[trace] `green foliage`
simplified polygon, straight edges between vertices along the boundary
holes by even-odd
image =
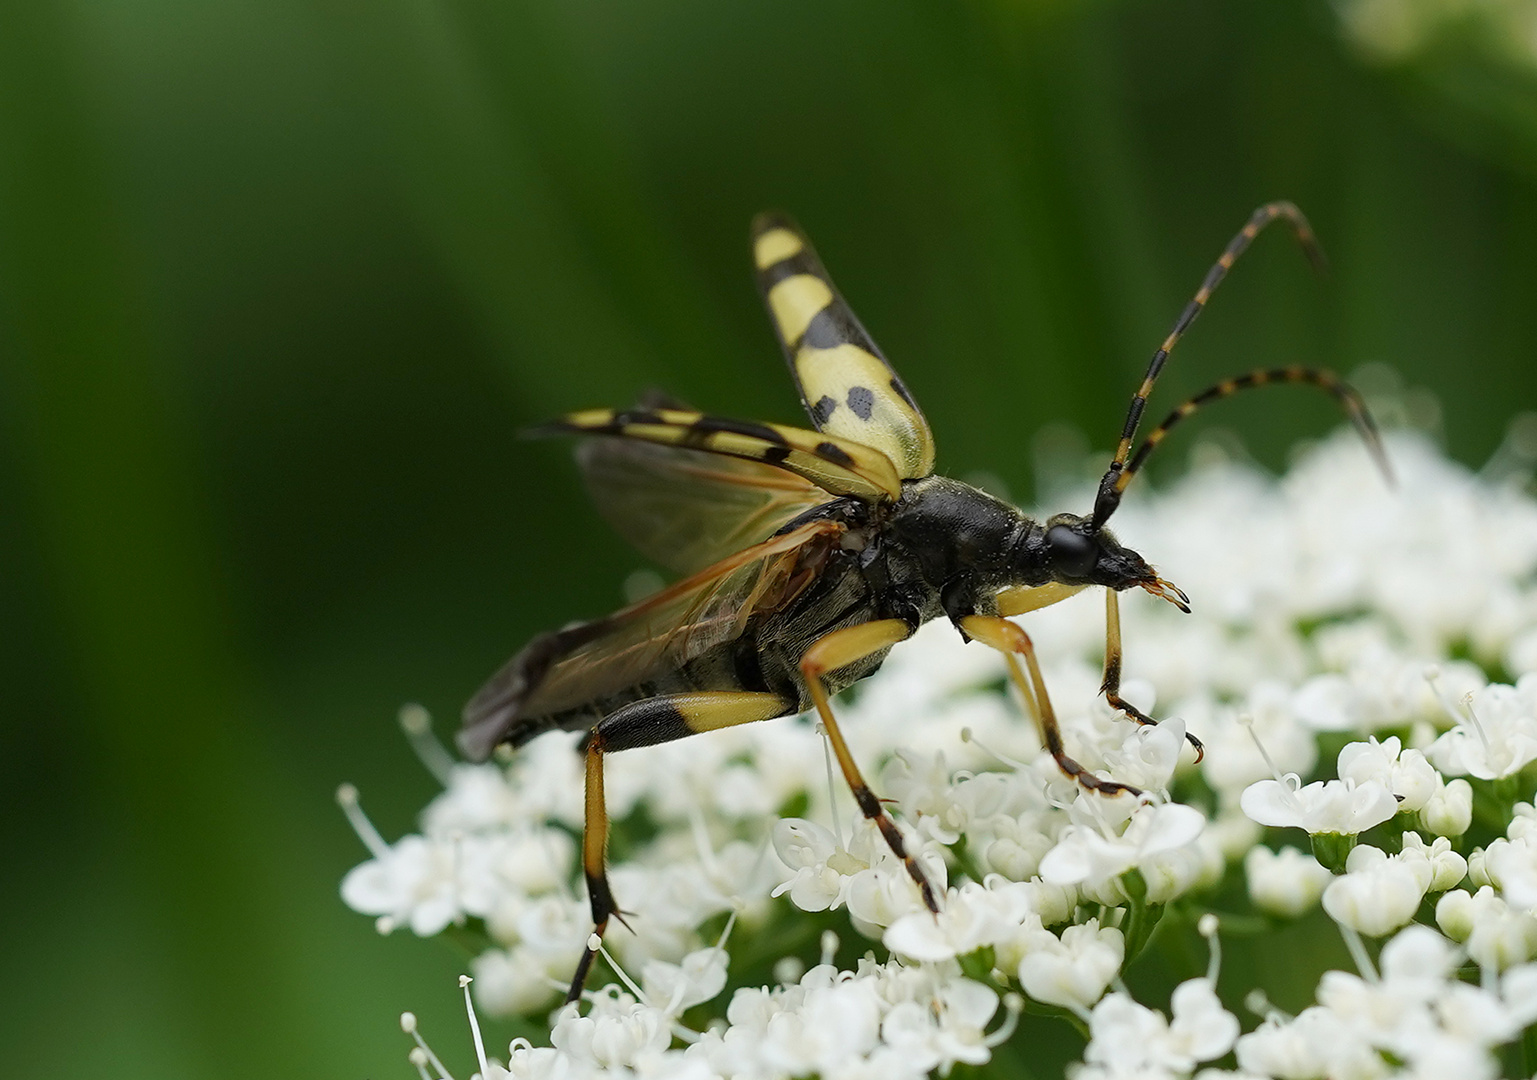
[[[1335,267],[1321,285],[1278,235],[1258,245],[1176,358],[1158,404],[1251,365],[1389,363],[1442,400],[1447,443],[1467,461],[1487,456],[1513,410],[1536,402],[1537,118],[1529,80],[1463,49],[1379,69],[1342,45],[1328,6],[1187,0],[1166,4],[929,2],[543,3],[480,0],[210,4],[86,2],[10,5],[0,36],[0,677],[6,691],[0,785],[6,796],[5,1059],[11,1072],[59,1076],[408,1076],[396,1014],[413,1008],[429,1031],[458,1032],[457,955],[399,934],[385,942],[336,899],[336,882],[362,854],[330,798],[344,778],[392,796],[369,811],[392,836],[432,789],[392,722],[400,702],[421,699],[443,718],[532,632],[611,607],[634,560],[584,506],[562,448],[519,444],[517,429],[571,407],[623,403],[654,384],[723,414],[794,421],[797,405],[751,287],[744,237],[751,213],[775,205],[798,215],[860,315],[926,408],[947,473],[985,470],[1028,493],[1031,437],[1062,420],[1108,445],[1147,356],[1235,226],[1261,200],[1287,196],[1310,213]],[[1319,403],[1279,393],[1225,411],[1263,461],[1334,420]]]

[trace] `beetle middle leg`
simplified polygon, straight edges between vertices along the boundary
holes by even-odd
[[[902,861],[908,873],[918,887],[926,907],[935,914],[939,910],[933,889],[922,869],[908,852],[902,836],[879,800],[865,782],[844,740],[832,712],[823,676],[881,651],[911,636],[914,628],[902,619],[884,619],[835,630],[819,639],[806,650],[800,662],[802,676],[822,722],[835,756],[859,808],[865,817],[875,822],[893,853]]]
[[[625,705],[600,721],[590,732],[586,745],[585,808],[582,859],[594,926],[593,935],[601,940],[611,917],[624,918],[613,898],[606,870],[609,823],[605,802],[603,762],[604,754],[677,740],[697,733],[784,716],[796,711],[796,702],[772,693],[737,691],[697,691],[653,697]],[[566,1001],[577,1001],[598,949],[590,942],[578,965]]]
[[[1099,778],[1066,754],[1059,725],[1049,698],[1032,643],[1027,632],[1002,616],[972,615],[959,619],[959,627],[966,635],[1003,653],[1013,682],[1020,691],[1028,706],[1033,703],[1033,711],[1044,742],[1062,772],[1087,789],[1111,795],[1123,792],[1138,795],[1140,789],[1118,782]],[[1017,656],[1023,656],[1029,672],[1028,683],[1018,661]]]

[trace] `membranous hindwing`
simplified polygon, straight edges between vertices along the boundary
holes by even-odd
[[[671,571],[688,575],[764,539],[807,510],[832,498],[825,490],[787,470],[760,462],[633,439],[596,437],[583,441],[576,454],[592,500],[609,523],[644,555]]]
[[[752,225],[753,255],[758,285],[805,406],[817,430],[856,441],[884,453],[904,480],[925,477],[933,471],[935,452],[930,428],[909,392],[836,289],[806,237],[792,220],[781,213],[759,215]]]
[[[474,760],[484,760],[499,742],[520,745],[543,731],[559,727],[589,728],[598,717],[581,713],[582,706],[662,678],[715,647],[736,640],[757,616],[783,608],[805,588],[838,544],[846,527],[834,520],[816,520],[772,536],[607,617],[573,625],[535,639],[489,680],[466,706],[458,746]]]

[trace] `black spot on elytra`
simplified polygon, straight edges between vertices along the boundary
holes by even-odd
[[[873,393],[869,388],[862,386],[854,386],[847,393],[847,403],[850,409],[862,420],[869,420],[872,414],[875,398]]]
[[[771,464],[778,464],[786,460],[792,449],[786,445],[775,445],[766,448],[761,454],[762,460]]]
[[[890,381],[890,385],[892,389],[908,406],[916,411],[917,406],[899,377],[893,375]]]
[[[825,395],[809,407],[810,414],[815,424],[820,428],[824,426],[838,407],[838,403],[829,396]]]
[[[853,468],[855,464],[854,460],[849,454],[836,444],[824,441],[818,444],[815,449],[815,453],[824,460],[845,468]]]

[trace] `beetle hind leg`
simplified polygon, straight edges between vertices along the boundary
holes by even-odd
[[[603,757],[608,753],[672,741],[705,731],[784,716],[795,711],[795,702],[776,694],[740,691],[695,691],[655,697],[627,704],[594,726],[586,743],[585,808],[582,859],[594,928],[575,973],[566,1000],[577,1002],[611,918],[624,924],[624,915],[615,902],[607,873],[607,852],[610,824],[605,805]]]

